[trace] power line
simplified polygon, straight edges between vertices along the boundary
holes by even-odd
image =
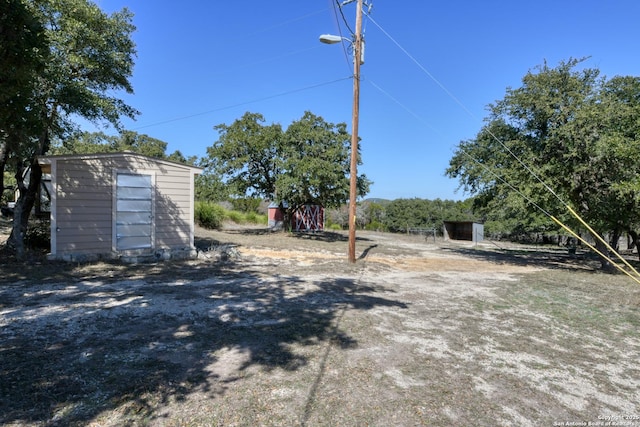
[[[197,117],[224,110],[233,108],[244,105],[255,103],[279,97],[332,84],[341,81],[350,79],[354,76],[350,76],[330,81],[316,84],[252,100],[230,105],[207,111],[165,120],[136,127],[132,130],[137,130],[142,129]],[[315,46],[311,48],[299,50],[265,59],[257,62],[226,70],[224,72],[214,74],[213,76],[224,74],[238,70],[252,67],[309,51],[319,48],[321,46]],[[265,28],[245,35],[245,38],[260,34],[313,16],[327,11],[327,9],[321,9]],[[334,5],[334,13],[335,11],[335,3]]]
[[[434,76],[414,57],[405,49],[387,32],[372,18],[369,15],[369,19],[409,58],[434,82],[471,117],[478,122],[479,120],[451,91]],[[489,129],[487,129],[488,134],[495,140],[533,177],[565,207],[570,207],[537,173],[518,156],[499,138]]]
[[[367,13],[367,16],[376,27],[388,38],[413,62],[434,82],[467,113],[476,120],[478,120],[470,110],[451,92],[434,76],[414,57],[403,47],[369,15]]]
[[[226,68],[222,71],[215,73],[206,75],[209,77],[214,77],[221,76],[227,74],[234,73],[239,70],[250,68],[255,68],[260,65],[286,58],[291,56],[295,56],[304,53],[317,49],[322,48],[318,43],[318,46],[314,46],[310,48],[307,48],[289,52],[274,56],[258,61],[250,63],[245,64],[240,66]]]
[[[336,5],[340,13],[343,21],[349,32],[352,37],[354,35],[354,31],[351,29],[347,19],[346,18],[342,9],[342,5],[339,2],[339,0],[335,0],[334,7],[334,11],[336,7]]]
[[[337,9],[339,8],[342,15],[342,18],[345,23],[348,26],[340,5],[337,0],[331,4],[333,4],[334,18],[335,19],[339,36],[344,39],[338,15]],[[341,43],[342,45],[344,55],[347,66],[350,70],[350,66],[349,55],[347,49],[344,43]],[[353,34],[353,32],[350,33]]]
[[[479,119],[442,83],[434,76],[414,57],[370,16],[367,15],[370,20],[386,36],[413,62],[434,82],[471,117],[475,120],[479,121]],[[491,137],[497,141],[525,170],[543,185],[545,189],[551,193],[565,207],[570,207],[546,182],[545,183],[536,172],[521,159],[499,138],[488,129],[487,131]]]
[[[432,130],[442,136],[438,129],[437,129],[427,122],[415,112],[411,110],[388,92],[372,81],[368,79],[366,80],[375,88],[393,101],[419,121]]]
[[[202,112],[180,117],[170,119],[133,128],[132,130],[138,130],[146,128],[184,120],[209,114],[216,112],[234,108],[241,106],[264,101],[312,89],[333,84],[342,81],[351,79],[354,77],[350,75],[350,76],[311,85],[263,97],[226,106]]]
[[[292,23],[300,21],[319,14],[324,13],[328,10],[326,8],[324,9],[318,10],[280,23],[261,29],[251,33],[245,34],[245,38],[247,38],[267,32],[277,28],[285,26]],[[238,40],[235,36],[233,40]]]
[[[490,174],[514,191],[526,201],[543,213],[551,219],[562,228],[603,258],[620,271],[629,277],[640,285],[640,273],[626,260],[616,251],[605,242],[605,246],[615,254],[630,271],[628,271],[620,265],[614,262],[611,257],[598,249],[569,227],[547,211],[535,202],[529,197],[517,188],[496,173],[490,168],[482,163],[461,147],[459,147],[460,151]],[[590,231],[592,235],[599,237],[597,233],[569,206],[567,207],[571,214],[576,218]]]

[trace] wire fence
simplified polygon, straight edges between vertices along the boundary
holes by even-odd
[[[424,236],[426,241],[431,241],[435,242],[438,234],[438,232],[436,228],[407,228],[407,234],[411,235],[415,235]]]

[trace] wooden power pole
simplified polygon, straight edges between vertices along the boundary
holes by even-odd
[[[349,221],[349,238],[348,259],[351,264],[356,262],[355,246],[356,244],[356,210],[357,188],[357,169],[358,147],[359,104],[360,92],[360,69],[362,57],[362,18],[363,0],[357,0],[356,22],[356,26],[354,38],[353,53],[354,72],[353,79],[353,99],[352,122],[350,170]]]

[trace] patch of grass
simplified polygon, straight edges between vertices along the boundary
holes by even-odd
[[[238,211],[233,211],[225,210],[225,219],[240,225],[245,224],[266,225],[268,221],[266,215],[258,214],[254,212],[250,212],[246,213]]]
[[[225,214],[226,219],[231,221],[237,224],[242,224],[244,221],[245,215],[242,213],[238,211],[226,211]]]
[[[195,220],[197,224],[207,229],[220,229],[224,221],[229,221],[241,225],[247,224],[266,225],[268,221],[267,216],[253,212],[243,212],[235,210],[228,210],[215,203],[207,202],[196,202],[195,209]]]
[[[551,270],[546,270],[524,276],[519,284],[508,289],[507,293],[503,294],[499,307],[510,306],[514,309],[520,307],[572,330],[587,333],[599,333],[605,336],[615,327],[625,330],[637,330],[640,323],[640,287],[626,276],[618,274],[608,274],[596,272],[570,272]]]
[[[225,217],[225,210],[220,205],[209,202],[195,202],[195,222],[201,226],[208,229],[218,229],[220,228]]]

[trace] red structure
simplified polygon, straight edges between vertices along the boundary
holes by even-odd
[[[305,205],[293,214],[293,222],[292,227],[293,231],[322,231],[324,228],[324,207],[317,205]]]
[[[292,231],[300,232],[304,231],[309,232],[324,231],[324,208],[319,205],[304,205],[293,213],[291,224]],[[271,204],[268,209],[268,224],[271,229],[281,229],[284,224],[284,219],[286,212],[277,205]]]
[[[268,208],[268,224],[269,228],[274,229],[282,229],[284,222],[284,213],[282,209],[280,209],[278,205],[271,203]]]

